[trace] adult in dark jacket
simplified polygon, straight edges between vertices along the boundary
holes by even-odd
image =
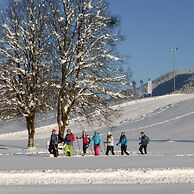
[[[145,154],[147,154],[147,146],[150,140],[148,136],[146,136],[144,132],[141,132],[141,136],[139,137],[140,141],[139,146],[140,144],[139,150],[142,155]],[[143,152],[144,149],[144,154]]]
[[[53,129],[52,132],[50,139],[49,150],[50,154],[53,154],[55,156],[53,157],[58,157],[58,135],[56,133],[56,129]]]
[[[115,145],[119,146],[117,145],[121,144],[121,155],[124,155],[124,153],[127,155],[129,155],[128,151],[127,153],[127,148],[128,142],[127,138],[125,134],[125,132],[122,132],[118,143]]]

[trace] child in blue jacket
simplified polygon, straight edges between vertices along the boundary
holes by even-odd
[[[93,135],[92,140],[94,144],[94,150],[95,156],[99,156],[100,154],[99,150],[100,148],[101,138],[99,134],[100,133],[94,132],[94,137]]]
[[[121,155],[124,155],[124,153],[127,155],[129,155],[128,151],[127,153],[127,148],[128,142],[127,138],[124,132],[122,132],[118,143],[115,145],[119,146],[117,145],[121,144]]]

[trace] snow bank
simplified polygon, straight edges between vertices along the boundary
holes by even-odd
[[[188,169],[184,169],[180,168],[174,169],[170,169],[129,169],[125,170],[119,169],[95,170],[90,170],[68,171],[62,171],[58,170],[54,171],[53,170],[39,171],[18,171],[0,172],[0,185],[37,185],[58,184],[62,185],[67,184],[126,184],[153,184],[170,183],[168,184],[177,183],[194,183],[194,168]]]

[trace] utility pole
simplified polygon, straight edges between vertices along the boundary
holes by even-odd
[[[173,61],[173,65],[174,79],[174,93],[176,90],[176,80],[175,69],[176,71],[175,64],[175,58],[176,50],[177,52],[178,48],[170,48],[171,53],[172,51]]]

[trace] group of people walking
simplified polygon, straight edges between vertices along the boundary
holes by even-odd
[[[91,144],[91,141],[93,144],[93,149],[91,148],[92,152],[95,156],[99,156],[100,155],[101,143],[102,142],[100,134],[99,133],[95,131],[93,136],[91,137],[87,134],[85,130],[83,130],[81,136],[79,137],[75,137],[73,133],[72,133],[70,129],[67,129],[67,133],[64,138],[62,143],[64,146],[64,150],[67,156],[71,157],[74,153],[74,142],[77,138],[79,150],[80,149],[79,140],[82,140],[82,144],[83,156],[86,155],[87,151]],[[55,158],[56,157],[58,156],[58,147],[59,139],[55,129],[53,129],[52,132],[49,145],[49,150],[50,154],[53,154]],[[126,136],[125,132],[121,132],[120,138],[116,144],[118,147],[120,144],[121,154],[121,155],[125,155],[123,154],[129,155],[129,153],[127,150],[128,140]],[[114,138],[111,132],[108,132],[107,135],[106,141],[103,142],[106,146],[106,150],[105,154],[108,155],[110,151],[113,155],[115,155],[114,148]],[[139,150],[142,155],[147,153],[147,146],[150,140],[148,136],[143,132],[141,132],[139,139],[140,140],[139,145],[140,145]]]

